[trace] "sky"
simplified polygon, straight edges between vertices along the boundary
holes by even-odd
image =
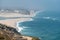
[[[60,10],[60,0],[0,0],[0,8],[19,8],[32,9],[37,9],[42,10],[40,9],[47,10]]]

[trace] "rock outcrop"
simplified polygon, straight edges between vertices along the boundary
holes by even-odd
[[[0,24],[0,40],[26,40],[28,39],[24,39],[21,34],[16,31],[17,30],[11,27],[5,26],[7,25]]]

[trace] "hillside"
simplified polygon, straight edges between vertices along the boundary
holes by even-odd
[[[38,40],[40,39],[28,36],[22,36],[22,34],[16,31],[17,30],[13,28],[2,24],[0,24],[0,40]]]

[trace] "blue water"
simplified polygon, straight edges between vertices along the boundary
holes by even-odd
[[[41,38],[41,40],[60,40],[60,12],[54,11],[43,11],[45,12],[40,12],[33,18],[34,20],[33,21],[29,21],[20,23],[20,26],[23,27],[23,26],[28,27],[24,29],[24,31],[23,29],[21,33],[25,35],[34,36]]]

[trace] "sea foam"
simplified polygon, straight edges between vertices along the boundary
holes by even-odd
[[[41,11],[38,11],[34,13],[34,15],[31,19],[24,21],[25,20],[22,21],[18,21],[17,24],[16,28],[17,26],[17,31],[20,32],[26,28],[29,28],[24,26],[23,27],[19,26],[20,24],[20,23],[28,21],[34,21],[33,17],[35,17],[37,14],[38,13]]]

